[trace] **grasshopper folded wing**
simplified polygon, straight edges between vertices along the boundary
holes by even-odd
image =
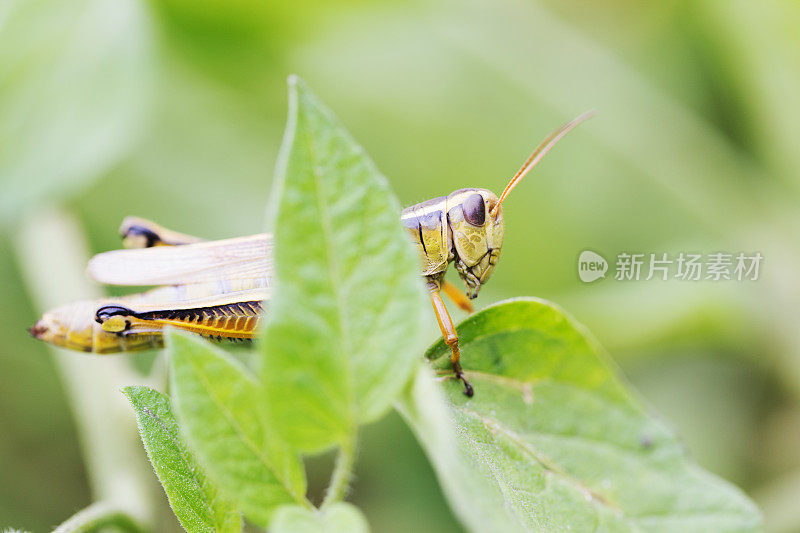
[[[269,278],[272,270],[272,237],[266,233],[243,237],[176,246],[116,250],[99,254],[91,259],[87,268],[88,276],[103,284],[137,286],[186,284],[216,282],[225,280]]]

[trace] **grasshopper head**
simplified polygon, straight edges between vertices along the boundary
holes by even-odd
[[[559,128],[542,141],[511,179],[499,197],[487,189],[461,189],[450,194],[447,199],[448,216],[456,255],[455,266],[459,274],[466,284],[469,298],[475,298],[480,288],[490,277],[499,258],[504,236],[504,226],[501,205],[515,187],[538,163],[566,133],[593,116],[595,112],[589,111],[577,117]]]
[[[447,199],[449,224],[451,229],[454,248],[456,253],[455,268],[467,286],[469,298],[475,298],[482,285],[491,275],[498,260],[504,238],[504,225],[502,211],[498,205],[498,197],[490,190],[473,188],[459,190],[450,194]]]

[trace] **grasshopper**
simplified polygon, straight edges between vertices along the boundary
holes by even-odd
[[[75,302],[49,311],[29,330],[34,337],[58,346],[94,353],[108,353],[156,348],[163,346],[163,328],[169,326],[195,333],[214,340],[248,341],[256,335],[264,305],[268,302],[271,275],[272,236],[265,234],[213,241],[173,231],[141,218],[127,217],[120,230],[126,249],[98,254],[90,260],[87,271],[94,280],[111,285],[162,286],[143,293],[104,300]],[[590,111],[561,126],[542,141],[509,182],[499,197],[487,189],[467,188],[405,208],[399,217],[421,259],[421,269],[442,336],[451,351],[451,362],[455,377],[463,382],[466,394],[471,397],[474,392],[462,369],[457,331],[441,296],[442,291],[465,311],[472,312],[472,301],[490,277],[498,262],[504,238],[503,202],[522,179],[563,136],[594,114]],[[466,295],[443,278],[451,262],[466,286]]]

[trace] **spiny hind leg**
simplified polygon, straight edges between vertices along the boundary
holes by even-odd
[[[170,230],[159,225],[154,222],[141,218],[133,216],[129,216],[124,219],[119,230],[125,248],[147,248],[157,246],[169,246],[189,244],[200,242],[204,240],[198,237],[177,232]]]
[[[440,294],[439,284],[434,281],[428,281],[428,288],[431,301],[436,317],[445,342],[451,349],[451,364],[456,378],[463,382],[465,390],[465,394],[470,397],[474,395],[474,389],[464,375],[460,363],[460,350],[458,344],[458,338],[455,326],[448,312]]]

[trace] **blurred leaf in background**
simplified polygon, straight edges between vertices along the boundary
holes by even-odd
[[[0,125],[0,181],[3,185],[0,212],[6,225],[39,203],[79,195],[83,187],[98,178],[131,150],[149,115],[148,108],[153,72],[151,28],[144,6],[134,0],[75,0],[68,2],[48,0],[9,0],[0,7]]]
[[[151,88],[153,55],[151,25],[144,6],[138,2],[94,0],[63,2],[46,0],[24,1],[11,0],[0,4],[0,207],[0,225],[11,230],[44,202],[59,202],[81,195],[85,187],[100,177],[132,149],[145,124]],[[2,237],[2,334],[11,340],[0,352],[3,371],[3,407],[0,413],[0,432],[3,436],[0,464],[4,482],[0,499],[0,523],[24,525],[34,529],[46,529],[87,503],[88,496],[67,399],[63,397],[52,364],[42,347],[29,345],[21,334],[34,314],[13,260],[10,242]],[[42,502],[48,502],[48,514],[42,512]]]

